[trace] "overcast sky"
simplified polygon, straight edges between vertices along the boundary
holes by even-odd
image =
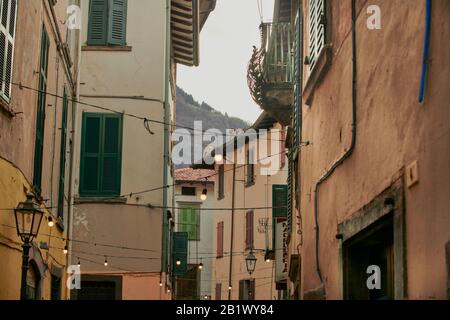
[[[204,101],[216,109],[231,116],[236,116],[251,123],[255,121],[261,112],[260,108],[253,102],[248,89],[246,76],[248,63],[252,53],[252,46],[256,45],[259,49],[260,44],[259,25],[261,20],[258,8],[258,2],[262,1],[263,21],[272,20],[274,0],[217,0],[216,8],[209,17],[201,33],[200,42],[200,66],[196,68],[191,68],[179,65],[177,80],[178,85],[200,102]]]

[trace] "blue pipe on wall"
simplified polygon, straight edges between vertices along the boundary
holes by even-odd
[[[423,63],[421,80],[420,87],[419,102],[422,103],[424,102],[427,75],[429,56],[430,39],[431,27],[431,8],[432,0],[426,0],[426,10],[425,29],[424,50]]]

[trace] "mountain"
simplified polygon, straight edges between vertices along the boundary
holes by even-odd
[[[200,103],[196,101],[193,97],[177,86],[177,96],[176,119],[178,127],[184,127],[194,128],[194,121],[202,121],[203,125],[203,131],[213,128],[218,129],[225,133],[227,129],[244,129],[250,126],[246,121],[236,117],[231,117],[226,113],[224,114],[218,111],[211,106],[204,102]]]
[[[209,129],[218,129],[225,135],[227,129],[247,129],[250,125],[245,121],[236,117],[231,117],[226,113],[224,114],[204,102],[200,103],[196,101],[193,97],[177,86],[176,124],[178,128],[188,127],[186,128],[194,128],[194,121],[202,121],[202,130],[205,131]],[[182,168],[187,167],[190,165],[176,165],[176,168]],[[194,146],[192,143],[192,149],[191,154],[193,157],[194,151]],[[203,147],[207,146],[210,142],[204,142]],[[190,133],[194,133],[191,129]]]

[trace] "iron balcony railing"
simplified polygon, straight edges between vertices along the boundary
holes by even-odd
[[[270,86],[287,85],[293,84],[293,58],[292,54],[293,42],[292,32],[290,23],[263,23],[260,25],[261,37],[261,48],[254,47],[252,56],[248,68],[248,83],[251,94],[254,100],[262,107],[264,103],[265,92]]]
[[[292,81],[293,67],[292,69],[293,62],[292,51],[293,41],[290,23],[264,23],[261,25],[262,45],[261,49],[265,51],[265,56],[263,70],[264,79],[266,83],[291,83]]]

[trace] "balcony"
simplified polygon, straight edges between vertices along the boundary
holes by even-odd
[[[289,125],[292,106],[294,101],[293,88],[293,37],[290,23],[281,22],[279,23],[264,23],[260,25],[261,35],[261,48],[254,47],[252,56],[249,63],[247,76],[249,89],[253,99],[259,106],[283,125]]]

